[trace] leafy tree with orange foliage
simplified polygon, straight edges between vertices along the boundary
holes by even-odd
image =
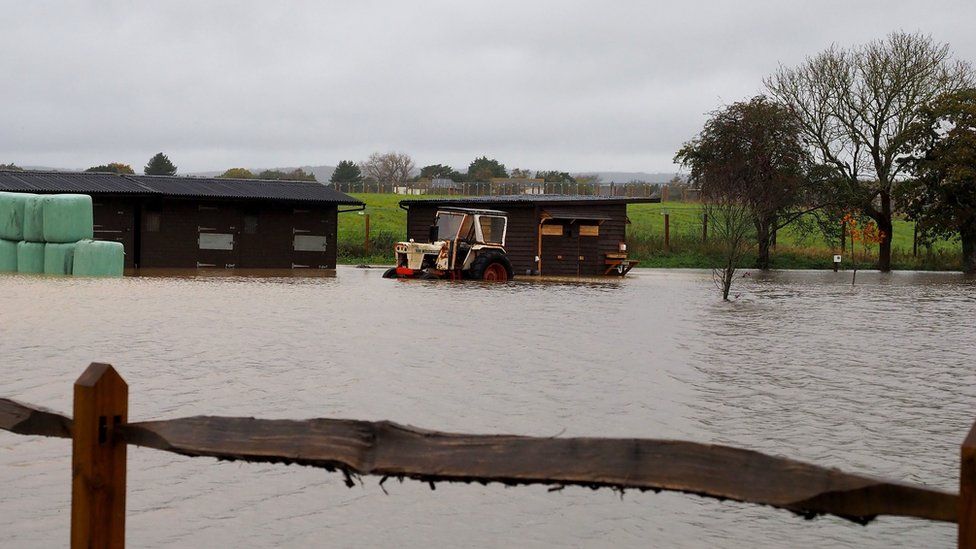
[[[850,245],[853,267],[852,285],[854,285],[858,266],[857,255],[857,243],[861,244],[862,257],[866,258],[872,246],[878,246],[887,236],[885,232],[879,229],[874,221],[868,221],[860,226],[858,219],[852,213],[846,213],[841,221],[846,234],[850,235]]]

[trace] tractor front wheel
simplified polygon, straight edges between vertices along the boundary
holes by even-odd
[[[383,273],[382,277],[388,279],[398,278],[398,275],[396,271],[396,267],[393,267],[388,269]]]
[[[514,274],[512,266],[509,260],[505,254],[499,251],[488,251],[475,258],[467,274],[469,278],[477,280],[504,282],[512,279]]]

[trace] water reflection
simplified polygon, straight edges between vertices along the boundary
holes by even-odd
[[[504,285],[383,280],[381,270],[340,268],[337,276],[269,277],[183,273],[175,277],[150,274],[118,280],[0,276],[0,394],[62,410],[70,409],[71,381],[93,359],[115,363],[129,381],[133,420],[198,414],[386,419],[443,430],[502,433],[664,437],[725,443],[951,489],[956,481],[956,448],[974,418],[974,280],[956,274],[860,273],[853,289],[846,273],[787,272],[751,275],[736,281],[737,302],[721,303],[705,271],[636,271],[624,279],[538,281],[530,279]],[[442,485],[434,493],[419,483],[387,484],[388,496],[371,480],[349,491],[338,476],[307,468],[221,463],[134,449],[130,452],[129,543],[138,546],[430,546],[569,545],[702,547],[827,547],[952,546],[952,527],[890,518],[864,528],[831,517],[805,522],[783,511],[668,494],[627,494],[622,501],[610,492]],[[0,434],[0,546],[60,546],[67,538],[70,447],[63,441]]]

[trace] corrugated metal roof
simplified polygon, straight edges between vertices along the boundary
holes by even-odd
[[[467,208],[455,206],[445,206],[437,210],[442,211],[457,211],[475,214],[500,215],[504,215],[507,213],[500,210],[496,210],[481,208]]]
[[[320,183],[310,182],[245,179],[231,179],[173,176],[126,175],[101,173],[74,172],[0,171],[0,190],[18,192],[57,193],[76,193],[102,195],[120,195],[253,200],[278,200],[325,203],[344,205],[362,205],[360,201]]]
[[[456,205],[473,204],[522,205],[529,206],[537,204],[544,205],[576,205],[599,204],[655,203],[660,202],[660,197],[644,198],[619,197],[584,195],[500,195],[492,196],[412,199],[406,199],[399,202],[400,206],[421,205]]]
[[[558,208],[546,207],[543,211],[542,217],[551,219],[572,220],[582,220],[605,221],[613,219],[611,216],[603,214],[593,213],[564,208]]]
[[[133,193],[137,192],[141,194],[153,193],[151,189],[143,188],[136,183],[117,174],[93,173],[42,172],[26,171],[0,171],[0,190],[21,192],[96,193],[100,194]]]

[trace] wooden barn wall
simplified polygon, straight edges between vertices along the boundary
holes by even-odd
[[[198,261],[198,202],[166,200],[151,200],[142,205],[141,226],[140,268],[196,268]]]
[[[566,228],[563,236],[542,236],[542,274],[547,275],[587,276],[604,274],[606,254],[618,251],[619,243],[625,241],[626,221],[626,204],[595,204],[582,206],[554,206],[562,212],[577,212],[581,214],[606,216],[611,218],[600,225],[599,236],[579,236],[579,225],[597,223],[593,221],[548,221],[547,224],[554,223],[563,224]],[[545,205],[539,205],[540,216],[545,209]]]
[[[537,270],[535,259],[537,249],[538,221],[535,207],[514,208],[492,207],[492,209],[500,209],[509,212],[509,218],[506,239],[506,249],[516,275],[522,275]]]
[[[508,213],[508,225],[506,239],[506,249],[516,275],[521,275],[535,269],[535,252],[537,244],[537,230],[536,211],[534,205],[520,206],[515,207],[508,205],[479,203],[470,207],[501,210]],[[429,227],[433,222],[438,207],[411,205],[408,210],[407,223],[407,238],[411,238],[419,242],[427,242],[429,234]]]
[[[602,275],[606,270],[606,254],[618,252],[620,243],[626,242],[627,212],[627,204],[605,206],[605,212],[612,217],[612,220],[604,222],[600,227],[599,248],[599,257],[595,266],[588,266],[587,273],[597,274]]]
[[[428,206],[411,205],[408,210],[407,221],[407,240],[412,239],[418,242],[427,242],[429,234],[429,227],[433,222],[437,208]]]
[[[291,251],[291,267],[296,268],[335,268],[336,264],[337,230],[337,207],[307,206],[303,205],[291,208],[287,213],[279,211],[279,215],[285,215],[290,221],[290,225],[294,233],[292,237],[300,235],[315,236],[326,236],[327,245],[325,252],[299,251],[294,251],[292,246],[287,246],[282,249]]]
[[[231,268],[336,268],[336,248],[337,207],[329,205],[290,205],[281,203],[169,200],[148,200],[142,205],[141,226],[140,266],[150,268],[183,268],[206,267]],[[323,252],[295,251],[294,245],[295,235],[322,236],[326,241],[326,248]],[[227,249],[200,249],[201,234],[206,238],[223,238],[233,243]]]
[[[137,204],[130,199],[126,199],[110,197],[93,197],[94,238],[98,240],[122,242],[124,246],[125,254],[125,268],[134,268],[136,231],[135,225]]]
[[[559,236],[542,234],[541,273],[547,275],[575,275],[579,274],[578,257],[580,253],[578,239],[573,231],[576,225],[568,221],[558,220],[546,221],[546,225],[555,225],[562,228],[563,234]]]

